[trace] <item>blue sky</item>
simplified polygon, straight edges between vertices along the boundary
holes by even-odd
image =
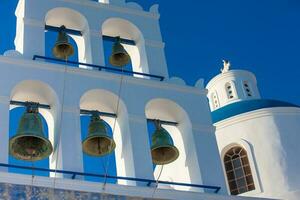
[[[160,22],[163,39],[166,44],[166,54],[170,75],[181,77],[190,85],[194,85],[199,78],[204,78],[206,83],[213,77],[218,74],[222,64],[222,59],[227,59],[231,61],[233,69],[245,69],[253,72],[257,76],[258,84],[262,97],[281,100],[300,105],[300,88],[298,83],[300,72],[300,0],[232,0],[228,1],[220,0],[190,0],[180,1],[158,0],[134,0],[148,10],[152,4],[159,3],[161,16]],[[0,55],[6,50],[14,48],[15,26],[14,10],[18,0],[1,0],[0,9],[0,22],[1,26],[0,37]],[[15,118],[20,117],[16,110]],[[98,162],[101,168],[100,160],[92,162]]]

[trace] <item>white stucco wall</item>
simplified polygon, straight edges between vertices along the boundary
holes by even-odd
[[[168,78],[168,73],[164,50],[164,45],[160,31],[159,20],[158,5],[153,5],[149,11],[145,11],[137,4],[133,2],[127,3],[121,0],[115,0],[108,3],[108,1],[102,1],[102,3],[91,1],[73,0],[69,1],[53,0],[46,0],[42,1],[36,0],[20,0],[16,9],[17,25],[17,31],[15,39],[15,45],[17,50],[23,54],[24,58],[32,59],[33,55],[45,56],[45,24],[59,27],[64,24],[68,29],[72,29],[82,31],[83,37],[72,36],[77,44],[79,51],[78,53],[80,62],[105,66],[103,43],[102,35],[108,35],[114,37],[119,36],[136,42],[136,48],[124,45],[132,58],[134,71],[159,75]]]
[[[300,149],[299,143],[300,117],[300,108],[286,107],[281,107],[277,108],[272,108],[262,109],[246,113],[229,118],[214,124],[216,127],[216,135],[221,158],[222,160],[226,151],[231,147],[237,145],[241,146],[247,150],[256,189],[252,191],[242,194],[242,196],[252,196],[261,197],[280,198],[288,200],[295,200],[300,198],[299,194],[300,184],[300,159],[299,155]],[[223,166],[224,174],[225,171]]]
[[[220,194],[226,194],[225,180],[222,171],[208,104],[206,97],[207,91],[203,89],[153,80],[143,79],[124,75],[119,109],[117,111],[117,96],[120,86],[121,76],[117,74],[78,68],[72,68],[67,66],[23,59],[0,56],[0,96],[3,101],[1,109],[2,116],[2,138],[6,139],[1,141],[1,163],[8,163],[8,100],[29,101],[39,101],[44,104],[50,104],[51,108],[49,112],[50,117],[46,118],[49,129],[53,132],[48,134],[54,146],[54,152],[50,158],[50,167],[64,170],[83,171],[79,109],[98,109],[104,112],[112,112],[118,115],[115,139],[116,143],[117,175],[150,179],[154,178],[147,127],[146,116],[179,122],[178,131],[169,130],[180,150],[181,157],[176,164],[176,170],[182,171],[184,176],[174,173],[166,175],[176,181],[188,183],[218,186],[222,187]],[[149,102],[157,102],[151,107],[147,107]],[[179,109],[172,109],[175,105]],[[173,104],[165,103],[163,102],[173,102]],[[71,176],[63,176],[67,179]],[[108,120],[109,125],[113,123]]]

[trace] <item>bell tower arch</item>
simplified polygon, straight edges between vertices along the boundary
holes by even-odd
[[[17,33],[15,39],[16,50],[23,54],[23,58],[32,59],[34,55],[45,56],[45,25],[59,27],[63,25],[68,29],[75,30],[81,32],[80,36],[69,34],[76,41],[78,48],[78,54],[80,62],[105,66],[103,43],[104,36],[114,37],[120,36],[134,41],[135,45],[124,45],[132,58],[133,71],[154,74],[168,78],[168,73],[164,51],[164,45],[161,35],[159,25],[159,15],[157,9],[151,7],[150,12],[140,11],[138,15],[133,8],[140,9],[137,4],[131,3],[125,3],[122,1],[105,1],[100,3],[91,1],[82,1],[74,0],[66,2],[57,0],[53,1],[48,0],[42,2],[35,0],[20,0],[18,4],[16,12],[17,20]],[[128,6],[121,9],[112,9],[116,5]],[[38,7],[39,9],[32,11],[31,7]]]

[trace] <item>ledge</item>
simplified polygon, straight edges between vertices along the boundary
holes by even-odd
[[[103,71],[101,71],[76,67],[70,67],[67,65],[53,63],[37,61],[33,61],[28,59],[17,58],[13,58],[4,56],[0,56],[0,63],[6,63],[18,65],[19,67],[23,67],[44,70],[55,71],[59,73],[64,73],[65,71],[69,74],[76,74],[81,76],[97,78],[119,82],[122,76],[119,74]],[[136,77],[123,75],[123,79],[124,83],[129,83],[137,85],[142,85],[148,87],[171,90],[180,92],[185,93],[189,93],[197,95],[207,95],[207,89],[201,89],[190,86],[185,86],[174,84],[169,83],[165,81],[159,81]]]
[[[281,101],[274,100],[270,100],[256,99],[257,100],[238,101],[240,102],[233,103],[226,106],[218,109],[212,112],[212,117],[213,123],[218,123],[229,118],[230,118],[246,113],[253,111],[269,108],[288,108],[286,107],[295,108],[300,108],[300,106],[293,104]]]

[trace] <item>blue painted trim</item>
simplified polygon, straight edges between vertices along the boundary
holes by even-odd
[[[71,29],[65,28],[67,29],[64,29],[66,33],[73,35],[82,36],[82,32],[78,30]],[[123,44],[131,45],[135,46],[136,44],[137,43],[133,40],[126,39],[124,38],[120,38],[120,42]],[[58,32],[60,31],[60,27],[51,26],[49,25],[45,25],[45,30],[49,31]],[[103,35],[103,40],[114,42],[116,41],[116,37],[109,36],[107,35]],[[99,34],[100,36],[100,33]]]
[[[82,35],[81,31],[71,29],[65,28],[64,31],[69,34],[73,35],[82,36]],[[49,25],[45,25],[45,30],[49,31],[58,32],[60,31],[60,27],[51,26]]]
[[[147,179],[139,178],[128,177],[114,176],[99,174],[87,173],[70,171],[60,170],[49,169],[43,168],[32,167],[17,165],[10,164],[0,163],[0,167],[13,168],[29,170],[33,170],[47,172],[52,172],[62,174],[67,174],[72,175],[72,179],[74,179],[77,175],[81,176],[85,176],[96,177],[112,179],[122,180],[126,180],[149,183],[146,185],[150,186],[152,182],[153,183],[167,184],[172,185],[185,186],[198,188],[209,189],[214,190],[214,193],[218,193],[221,188],[222,187],[215,186],[203,185],[174,182],[163,181],[159,181]]]
[[[123,74],[138,75],[146,76],[147,77],[159,79],[161,81],[162,81],[166,78],[165,77],[157,75],[150,74],[137,72],[121,69],[109,67],[107,67],[91,64],[78,62],[72,61],[68,61],[60,59],[43,56],[35,55],[33,56],[33,60],[39,59],[43,59],[48,60],[55,61],[63,63],[67,65],[67,64],[82,65],[94,68],[96,68],[101,71],[103,69],[108,70],[106,71],[118,72]]]
[[[280,107],[296,107],[300,108],[300,106],[293,104],[281,101],[276,100],[272,100],[256,99],[257,100],[252,100],[242,101],[230,104],[214,111],[212,113],[212,119],[213,123],[217,123],[218,122],[237,115],[256,110],[265,108]]]

